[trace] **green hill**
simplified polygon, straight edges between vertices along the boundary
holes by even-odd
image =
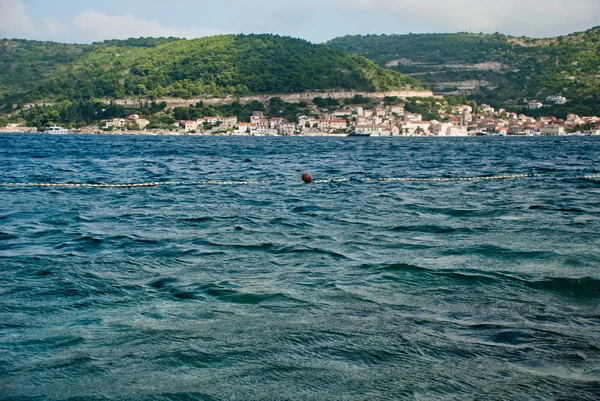
[[[550,113],[569,109],[583,114],[600,112],[600,26],[584,32],[549,39],[534,39],[523,37],[513,37],[500,34],[472,34],[468,33],[348,36],[335,39],[325,44],[331,48],[363,56],[397,71],[408,74],[430,84],[434,92],[440,94],[466,94],[481,102],[486,102],[499,107],[518,108],[525,98],[543,100],[547,96],[561,94],[569,99],[569,105],[546,109]]]
[[[18,40],[0,40],[0,100],[15,102],[53,101],[71,99],[142,97],[149,98],[167,96],[186,98],[205,95],[218,96],[269,93],[289,93],[328,89],[351,89],[365,91],[383,91],[410,87],[421,88],[419,81],[392,70],[382,68],[366,58],[331,49],[323,45],[316,45],[303,40],[271,35],[225,35],[192,40],[139,38],[121,41],[115,40],[89,45],[74,45]]]

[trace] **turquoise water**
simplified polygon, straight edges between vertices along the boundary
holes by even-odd
[[[536,138],[390,139],[140,137],[0,135],[0,182],[111,182],[266,180],[265,186],[178,186],[130,189],[94,189],[0,188],[0,400],[383,400],[387,399],[600,400],[600,182],[578,177],[600,172],[600,138]],[[429,183],[354,181],[303,186],[299,178],[304,171],[316,178],[423,177],[540,174],[544,177],[519,180]]]

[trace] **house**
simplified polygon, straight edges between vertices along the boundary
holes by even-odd
[[[331,128],[331,120],[323,119],[319,119],[321,120],[317,120],[317,128],[325,130],[327,130]]]
[[[549,96],[545,98],[545,103],[549,104],[558,105],[563,105],[567,103],[567,99],[565,97],[561,96]]]
[[[549,124],[540,128],[540,133],[543,135],[547,136],[551,136],[564,135],[565,131],[564,127],[560,125],[554,124]]]
[[[371,131],[372,136],[398,136],[400,132],[399,128],[395,126],[387,125],[376,125],[373,127],[371,127]]]
[[[137,114],[132,114],[127,117],[128,120],[136,120],[140,118],[141,117]]]
[[[254,123],[257,128],[264,129],[270,129],[270,127],[269,120],[265,119],[259,119],[258,121],[254,122]]]
[[[245,133],[249,132],[249,128],[250,124],[245,122],[240,122],[239,124],[238,122],[238,127],[236,131],[238,133]]]
[[[355,132],[360,133],[372,133],[373,131],[373,126],[371,125],[365,125],[359,124],[354,127]]]
[[[139,119],[134,120],[138,127],[143,130],[147,126],[150,124],[150,121],[145,119],[137,118]]]
[[[502,125],[496,125],[495,129],[494,127],[495,132],[502,136],[506,136],[508,132],[508,129]]]
[[[333,129],[346,129],[348,125],[346,120],[340,119],[332,119],[334,120],[330,120],[330,128]]]
[[[543,106],[543,104],[541,102],[533,101],[529,103],[528,102],[527,108],[531,110],[541,109]]]
[[[440,123],[434,120],[435,121],[431,121],[431,125],[430,129],[432,134],[438,136],[468,136],[468,128],[465,126],[458,126],[452,123]]]
[[[489,114],[493,114],[495,111],[495,109],[489,105],[485,104],[481,104],[481,106],[480,108],[483,113]]]
[[[198,129],[198,125],[197,121],[189,120],[184,122],[184,130],[187,132],[194,130]]]
[[[216,125],[219,123],[220,119],[219,117],[207,116],[209,117],[204,117],[200,119],[197,120],[198,124],[204,124],[204,123],[212,125]]]
[[[468,128],[465,126],[450,126],[446,131],[446,136],[456,137],[459,136],[468,136]]]
[[[289,122],[283,122],[279,127],[279,131],[281,135],[286,136],[293,136],[296,130],[296,124]]]
[[[352,112],[349,110],[338,110],[333,112],[334,119],[346,118],[352,115]]]
[[[404,120],[407,121],[422,121],[422,116],[421,114],[409,113],[411,112],[404,114]]]
[[[283,122],[284,121],[283,118],[277,117],[273,117],[270,121],[270,128],[275,129],[279,127]]]
[[[467,105],[460,105],[455,107],[455,113],[458,114],[462,114],[466,110],[470,113],[474,112],[473,111],[473,109],[471,106]]]
[[[128,122],[128,120],[121,118],[113,118],[115,119],[106,122],[105,124],[105,128],[112,128],[110,127],[118,128],[122,128],[126,126]]]
[[[249,131],[250,135],[253,136],[276,136],[278,135],[278,131],[274,129],[269,128],[268,124],[250,124]]]
[[[416,121],[404,121],[400,126],[400,130],[401,134],[406,135],[414,135],[418,133],[416,132],[422,133],[429,132],[431,123],[430,122]]]
[[[393,114],[397,114],[400,115],[404,113],[404,107],[399,105],[391,105],[393,106],[389,106],[389,112]]]
[[[219,121],[223,124],[229,127],[233,127],[233,126],[237,125],[237,121],[238,121],[236,116],[228,116],[226,117],[219,117]]]

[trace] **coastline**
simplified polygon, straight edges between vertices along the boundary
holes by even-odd
[[[88,131],[72,132],[68,134],[52,134],[40,132],[33,128],[18,130],[12,129],[10,130],[0,129],[0,134],[20,135],[61,136],[88,135],[113,136],[162,136],[201,137],[236,137],[259,138],[296,138],[300,137],[305,138],[348,138],[347,134],[313,133],[306,135],[251,135],[229,134],[225,135],[221,134],[217,135],[207,134],[193,134],[171,131],[158,132],[150,131],[128,131],[118,132]],[[364,137],[361,139],[376,138],[452,138],[456,139],[461,138],[531,138],[554,137],[600,137],[600,135],[592,135],[564,134],[562,135],[456,135],[450,136],[428,135],[419,135],[415,136],[407,135],[381,136],[374,135],[369,137]]]

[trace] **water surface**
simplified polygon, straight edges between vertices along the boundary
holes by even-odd
[[[148,137],[0,135],[0,182],[46,182],[115,183],[166,181],[265,180],[267,186],[182,186],[130,189],[93,189],[0,188],[0,400],[347,400],[380,399],[591,400],[600,399],[600,182],[578,177],[600,171],[600,138],[533,138],[389,139]],[[408,182],[301,184],[299,175],[309,171],[315,178],[424,177],[542,174],[548,178],[479,182],[412,183]]]

